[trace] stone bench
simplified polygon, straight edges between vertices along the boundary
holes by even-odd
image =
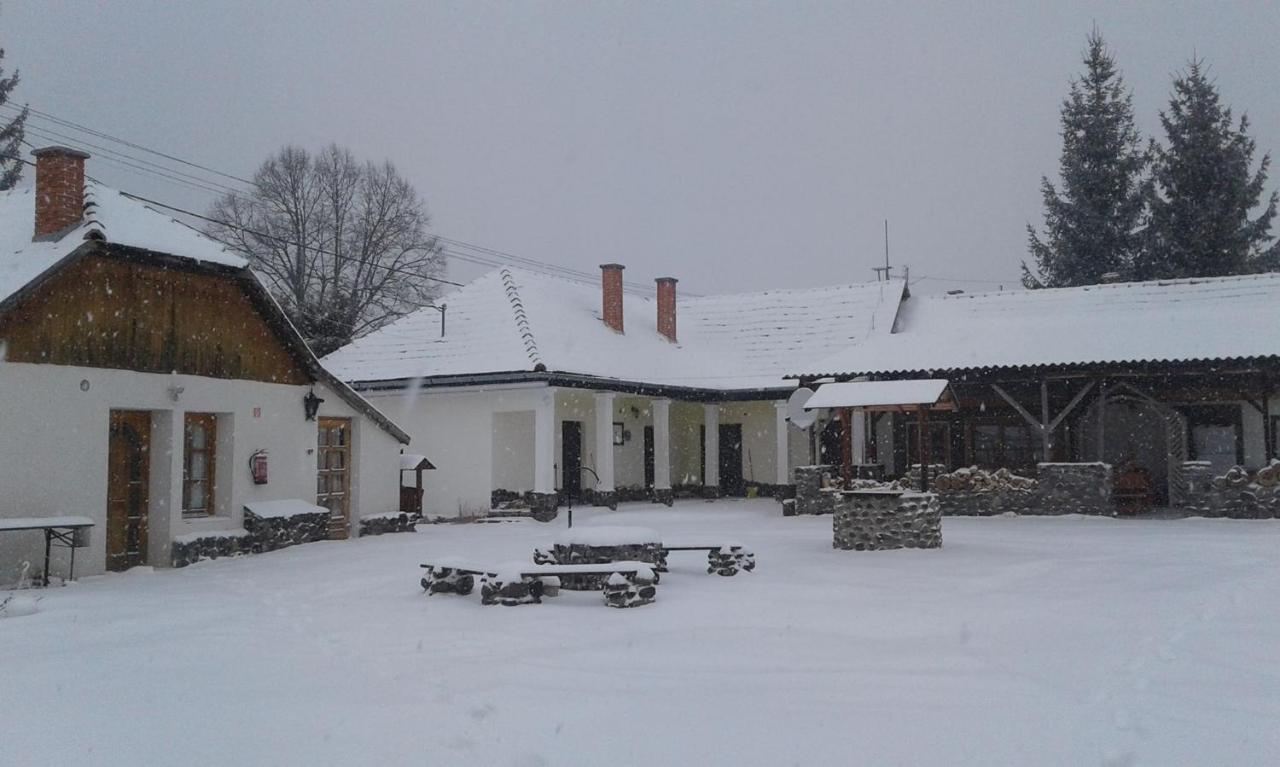
[[[526,565],[518,563],[491,567],[482,567],[450,560],[419,565],[428,571],[420,582],[427,594],[448,593],[469,594],[474,589],[476,576],[480,578],[482,605],[540,604],[544,596],[556,596],[562,579],[588,577],[599,579],[607,607],[635,607],[655,601],[658,576],[651,563],[633,561],[575,565],[543,564]]]

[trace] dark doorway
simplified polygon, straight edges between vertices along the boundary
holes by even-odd
[[[841,465],[843,460],[842,427],[842,421],[833,418],[823,423],[819,435],[819,450],[818,463],[828,465]]]
[[[745,484],[743,474],[743,459],[742,428],[741,424],[721,424],[719,428],[719,472],[720,488],[722,495],[740,496],[745,494]]]
[[[582,423],[575,421],[562,421],[562,491],[565,497],[577,501],[581,499],[582,483]]]
[[[644,426],[644,475],[645,487],[652,490],[655,480],[655,472],[654,468],[655,462],[654,426]]]
[[[148,538],[150,413],[145,411],[111,411],[108,462],[108,490],[106,566],[109,571],[120,571],[145,563]]]

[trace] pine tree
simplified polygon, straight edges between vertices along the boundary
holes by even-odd
[[[1063,145],[1060,161],[1061,191],[1047,178],[1042,178],[1041,186],[1045,210],[1043,239],[1029,223],[1028,228],[1029,250],[1035,261],[1035,272],[1023,262],[1023,283],[1028,287],[1059,287],[1098,283],[1106,273],[1130,274],[1137,249],[1143,210],[1142,179],[1148,160],[1134,122],[1132,98],[1100,33],[1096,29],[1089,35],[1083,78],[1073,79],[1060,113]]]
[[[1234,123],[1231,108],[1222,105],[1215,84],[1208,79],[1202,62],[1193,59],[1184,75],[1176,77],[1168,110],[1159,113],[1167,144],[1162,146],[1153,141],[1153,171],[1145,192],[1150,214],[1138,273],[1145,279],[1211,276],[1250,273],[1272,268],[1280,250],[1271,246],[1270,227],[1278,209],[1275,191],[1261,204],[1271,156],[1264,155],[1256,173],[1251,170],[1255,144],[1248,134],[1247,115]],[[1262,205],[1262,211],[1251,220],[1248,213]]]
[[[25,106],[18,115],[6,123],[0,121],[0,191],[11,189],[20,179],[24,165],[21,156],[21,143],[24,137],[24,125],[28,113]],[[0,106],[7,104],[12,90],[16,87],[19,81],[19,76],[17,72],[6,78],[0,66]],[[0,62],[4,61],[4,51],[0,48]]]

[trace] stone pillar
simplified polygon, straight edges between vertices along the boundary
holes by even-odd
[[[669,506],[673,505],[673,495],[670,476],[670,428],[669,417],[671,401],[665,398],[651,401],[651,409],[654,431],[654,500]]]
[[[704,497],[715,498],[720,497],[719,458],[719,407],[717,403],[704,404],[704,424],[705,428],[704,443],[705,460],[704,481]]]
[[[593,497],[593,505],[613,508],[617,506],[615,482],[613,432],[614,403],[615,393],[602,391],[595,393],[595,437],[596,469],[598,480]]]
[[[554,394],[552,390],[547,390],[535,406],[534,473],[534,489],[531,495],[530,504],[532,516],[540,521],[549,521],[555,517],[558,500],[555,489],[555,409]]]
[[[780,486],[786,486],[791,484],[791,477],[789,461],[789,425],[787,415],[787,401],[775,401],[775,437],[776,471],[775,483]]]

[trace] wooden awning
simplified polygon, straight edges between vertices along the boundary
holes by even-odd
[[[872,412],[905,412],[926,409],[936,411],[948,411],[956,409],[956,401],[946,379],[912,379],[893,381],[860,381],[823,384],[805,404],[803,409],[810,410],[825,408],[854,408]]]

